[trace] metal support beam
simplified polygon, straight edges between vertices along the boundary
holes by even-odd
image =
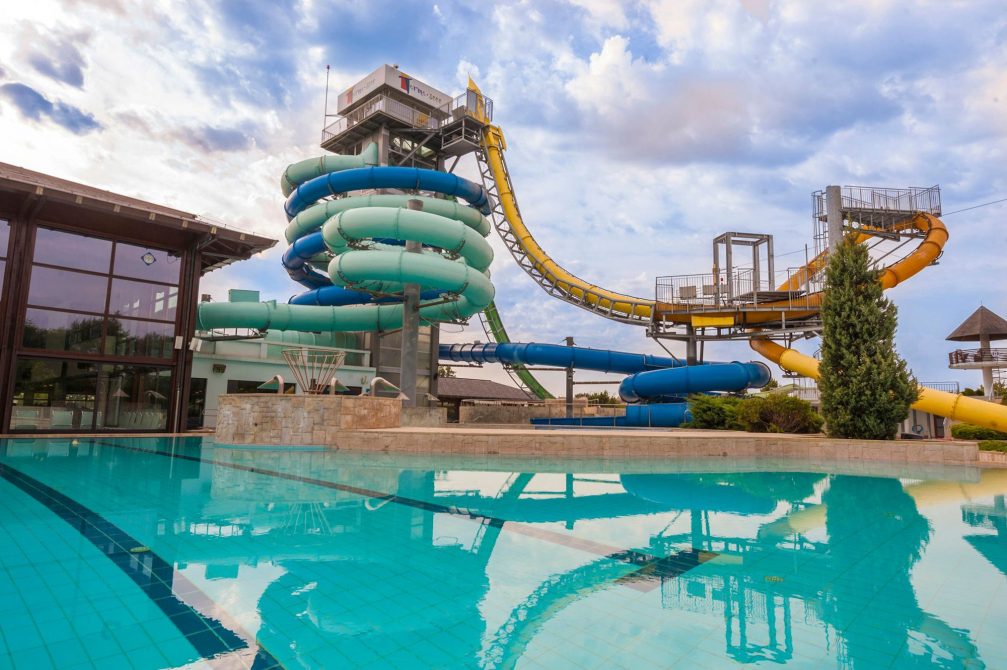
[[[697,365],[698,361],[697,352],[697,341],[694,327],[690,325],[686,327],[686,333],[688,338],[686,341],[686,362],[688,366]]]
[[[566,418],[573,418],[574,388],[574,371],[571,366],[566,369]],[[574,347],[574,339],[571,335],[565,338],[566,346]]]

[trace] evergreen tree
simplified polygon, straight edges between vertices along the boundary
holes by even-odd
[[[825,293],[822,306],[823,334],[819,383],[822,413],[825,418],[829,434],[836,437],[868,439],[893,439],[899,424],[907,417],[909,407],[918,397],[915,379],[893,347],[897,321],[897,307],[883,296],[878,271],[872,270],[867,248],[847,238],[830,257],[826,273]]]

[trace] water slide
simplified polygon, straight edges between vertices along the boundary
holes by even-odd
[[[488,125],[483,133],[481,162],[484,172],[492,181],[490,196],[498,202],[499,220],[493,222],[515,260],[550,294],[607,318],[648,327],[659,310],[659,318],[673,323],[692,324],[690,305],[661,302],[660,309],[654,300],[636,297],[608,290],[573,275],[547,254],[537,242],[522,218],[504,156],[506,141],[499,126]],[[733,323],[749,325],[753,330],[752,348],[785,369],[817,379],[818,371],[815,359],[758,336],[759,324],[784,317],[788,321],[806,318],[820,307],[823,295],[819,292],[808,296],[797,310],[788,302],[760,303],[758,311],[746,311],[744,307],[726,307],[723,312],[703,312],[704,317],[730,317]],[[918,233],[922,239],[912,252],[883,269],[880,280],[885,289],[891,288],[920,272],[939,257],[948,238],[947,228],[939,218],[922,212],[900,223],[902,229]],[[999,430],[1007,430],[1007,408],[971,398],[921,387],[919,400],[913,405],[915,409]],[[823,252],[778,288],[783,292],[802,286],[807,278],[821,271],[828,255]],[[869,228],[850,233],[859,243],[874,236],[874,231]],[[470,79],[469,90],[480,96],[479,88]]]
[[[535,343],[492,343],[488,344],[445,344],[440,346],[439,355],[442,360],[473,363],[501,363],[513,365],[542,365],[630,375],[620,383],[619,396],[628,404],[626,416],[549,420],[552,425],[596,425],[642,427],[674,427],[689,419],[688,406],[684,399],[688,394],[716,391],[738,391],[761,387],[769,382],[771,375],[767,365],[757,362],[713,363],[687,367],[684,362],[674,358],[587,348]]]
[[[481,314],[487,335],[493,342],[501,344],[510,344],[510,339],[494,302],[489,305]],[[518,383],[541,400],[550,399],[554,397],[523,364],[508,364],[506,368],[516,376]]]
[[[416,168],[377,166],[377,146],[372,144],[357,156],[330,155],[289,165],[281,180],[288,222],[286,237],[290,245],[281,260],[290,277],[308,289],[282,305],[274,301],[258,303],[202,303],[198,311],[199,329],[250,328],[257,330],[327,332],[389,330],[401,327],[403,307],[399,297],[406,284],[421,284],[420,319],[426,323],[462,321],[488,307],[495,293],[487,272],[494,255],[485,237],[490,232],[488,195],[482,186],[448,173]],[[437,193],[450,199],[393,194],[349,196],[326,201],[322,198],[375,189],[404,189]],[[406,251],[403,245],[410,240],[424,245],[419,253]],[[454,200],[461,197],[467,205]]]

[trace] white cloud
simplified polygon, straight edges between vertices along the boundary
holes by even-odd
[[[400,63],[435,86],[461,88],[470,73],[493,100],[510,146],[507,157],[526,220],[547,251],[577,274],[609,288],[648,297],[656,276],[709,271],[711,238],[726,230],[771,232],[779,252],[799,251],[810,239],[809,192],[833,182],[900,186],[943,183],[945,203],[964,206],[1007,195],[1006,20],[1000,1],[939,5],[891,0],[832,4],[787,0],[501,2],[482,12],[440,0],[436,29],[451,37],[435,44],[405,31],[390,32],[387,44],[365,44],[346,31],[310,41],[330,3],[304,1],[292,10],[290,25],[245,36],[209,6],[162,3],[68,3],[40,0],[0,14],[2,75],[93,114],[105,129],[82,138],[25,120],[11,107],[0,106],[0,160],[211,216],[277,238],[285,225],[277,179],[285,164],[318,154],[326,64],[332,64],[331,90],[340,90],[380,63],[410,53],[433,56],[422,64]],[[900,348],[922,377],[946,377],[943,336],[981,300],[1004,313],[1007,308],[993,278],[1005,274],[1002,207],[948,217],[952,238],[942,262],[891,294],[901,307]],[[504,317],[513,338],[555,342],[569,334],[592,346],[660,353],[638,328],[611,323],[545,295],[518,269],[497,239],[493,277]],[[78,89],[55,81],[31,66],[16,46],[21,23],[43,36],[93,33],[80,50],[84,86]],[[241,284],[281,299],[296,291],[278,266],[279,248],[264,257],[211,274],[203,282],[210,293]],[[707,349],[711,358],[752,358],[745,344],[716,344]],[[331,57],[337,42],[341,53],[374,52],[374,64]],[[389,19],[369,9],[345,15],[370,25]],[[483,338],[475,326],[444,338]],[[469,159],[459,168],[464,176],[478,178]],[[800,252],[777,263],[782,267],[803,257]]]

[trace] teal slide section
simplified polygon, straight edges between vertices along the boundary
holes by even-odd
[[[377,166],[377,148],[372,143],[358,156],[326,156],[295,163],[286,169],[281,179],[288,224],[285,234],[290,245],[282,261],[291,277],[311,290],[292,299],[290,303],[202,303],[198,311],[199,329],[242,328],[323,332],[389,330],[402,326],[402,304],[393,297],[407,284],[421,285],[420,319],[426,323],[462,321],[491,305],[495,293],[487,272],[494,255],[485,237],[491,228],[483,213],[488,211],[488,197],[482,186],[452,174],[415,168]],[[394,194],[345,196],[350,192],[370,189],[423,190],[427,195]],[[420,253],[406,252],[403,245],[410,240],[424,245]],[[413,199],[422,209],[405,209]]]

